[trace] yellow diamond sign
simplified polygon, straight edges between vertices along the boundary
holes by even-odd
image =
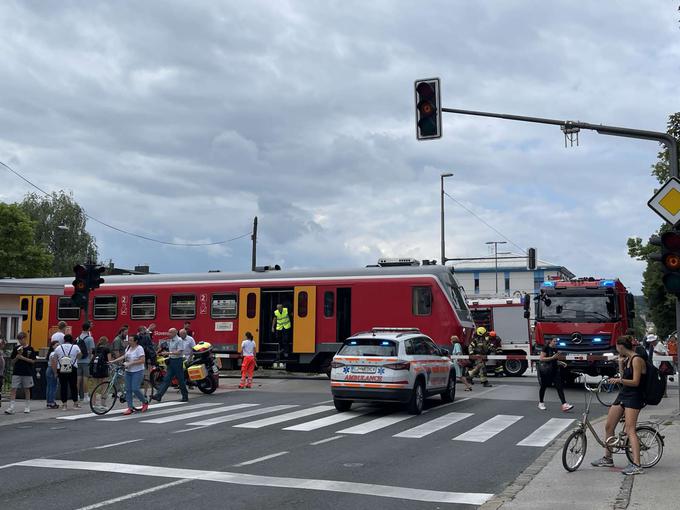
[[[666,221],[672,225],[676,225],[680,220],[680,181],[676,178],[671,178],[660,188],[648,202],[649,207],[662,217]]]

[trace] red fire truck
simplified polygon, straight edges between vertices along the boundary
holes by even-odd
[[[601,357],[608,353],[614,353],[616,341],[632,324],[634,317],[634,301],[633,296],[618,279],[581,278],[567,281],[559,280],[543,282],[536,300],[536,313],[534,337],[538,350],[551,339],[556,338],[558,351],[567,355],[567,368],[592,375],[610,375],[616,372],[617,368],[614,364]]]

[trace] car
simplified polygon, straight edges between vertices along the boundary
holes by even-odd
[[[451,402],[455,399],[456,385],[455,368],[447,350],[439,347],[430,337],[413,328],[374,328],[370,331],[356,334],[347,339],[334,357],[331,364],[331,390],[335,407],[338,412],[349,411],[354,401],[398,402],[406,405],[410,414],[422,414],[425,398],[439,394],[444,402]]]

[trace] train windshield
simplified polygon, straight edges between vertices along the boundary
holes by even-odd
[[[553,295],[539,301],[537,320],[551,322],[613,322],[618,320],[616,300],[614,295],[590,295]]]
[[[460,287],[454,277],[450,275],[450,279],[448,287],[453,304],[459,318],[464,321],[472,321],[469,309]]]
[[[345,343],[338,353],[338,355],[349,356],[397,356],[398,351],[396,343],[394,341],[374,338],[368,338],[366,339],[352,339]]]

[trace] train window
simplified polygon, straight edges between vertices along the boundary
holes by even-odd
[[[11,324],[10,339],[12,340],[16,340],[19,332],[19,317],[11,317]]]
[[[324,294],[324,317],[333,317],[334,313],[335,305],[335,295],[333,291],[326,291]]]
[[[131,296],[131,319],[154,319],[156,315],[156,296],[146,295]]]
[[[460,288],[456,281],[456,285],[450,285],[451,293],[454,306],[459,316],[463,320],[472,320],[469,310]]]
[[[257,295],[251,292],[247,294],[246,310],[246,314],[247,318],[251,319],[256,317],[257,311]]]
[[[237,294],[212,294],[211,317],[216,319],[229,318],[236,318],[238,314],[237,309]]]
[[[432,312],[432,292],[430,287],[413,287],[412,298],[412,314],[418,316],[429,316]]]
[[[94,298],[93,313],[94,319],[117,319],[117,296],[97,296]]]
[[[21,301],[21,309],[23,317],[23,321],[28,321],[29,298],[23,298]]]
[[[307,316],[308,312],[308,293],[305,291],[301,291],[298,295],[297,312],[299,317],[303,318]]]
[[[60,320],[80,320],[80,308],[73,303],[70,297],[60,297],[58,301],[57,314],[57,318]]]
[[[36,298],[35,307],[35,317],[36,321],[41,321],[43,320],[44,310],[44,298]]]
[[[175,319],[182,319],[195,318],[196,314],[196,297],[192,294],[180,294],[176,295],[172,295],[170,299],[170,318]]]

